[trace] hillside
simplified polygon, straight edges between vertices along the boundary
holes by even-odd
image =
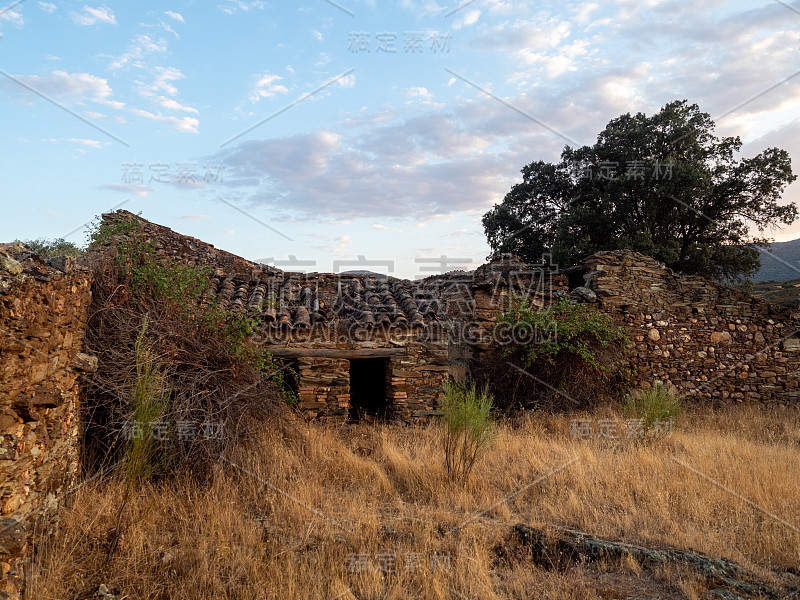
[[[786,281],[800,278],[800,238],[785,242],[774,242],[769,249],[769,253],[765,252],[760,253],[761,267],[753,278],[753,282],[778,281]],[[772,254],[774,258],[768,255]]]
[[[800,278],[787,281],[776,281],[772,280],[768,281],[755,282],[751,289],[753,294],[774,303],[786,306],[797,306],[800,301]]]

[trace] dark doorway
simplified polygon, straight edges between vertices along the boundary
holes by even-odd
[[[383,358],[371,358],[367,359],[350,359],[350,380],[351,420],[359,420],[364,417],[385,418],[387,410],[387,374],[388,360]]]

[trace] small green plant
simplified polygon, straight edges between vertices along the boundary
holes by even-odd
[[[475,385],[467,387],[448,380],[443,387],[445,397],[441,407],[443,412],[445,463],[447,473],[452,482],[465,486],[479,455],[495,440],[496,430],[491,416],[492,399],[485,388],[478,390]]]
[[[96,217],[89,230],[87,238],[89,245],[103,245],[110,241],[113,236],[120,235],[125,235],[137,231],[139,227],[137,220],[131,217],[125,216],[121,216],[113,221],[105,221],[100,217]]]
[[[527,367],[540,359],[552,363],[560,353],[569,353],[582,359],[585,363],[601,372],[607,372],[607,367],[597,360],[596,353],[591,349],[591,344],[598,344],[604,348],[617,344],[625,346],[630,343],[623,328],[615,325],[614,320],[588,304],[574,303],[567,297],[555,302],[546,310],[539,310],[520,298],[513,298],[510,308],[499,317],[497,321],[515,327],[524,326],[536,334],[547,332],[551,338],[545,343],[531,343],[527,345],[524,366]],[[510,354],[515,350],[512,346],[505,353]]]
[[[626,417],[640,421],[642,433],[651,433],[657,425],[667,423],[684,412],[680,396],[674,385],[664,385],[661,381],[656,381],[651,388],[636,391],[627,395],[622,408]]]
[[[159,472],[163,460],[159,458],[158,442],[152,434],[153,424],[162,420],[168,404],[169,396],[165,378],[158,363],[157,358],[147,341],[148,316],[145,315],[140,333],[137,338],[135,346],[136,373],[130,401],[132,410],[131,423],[131,430],[125,451],[124,463],[126,482],[134,483],[141,480],[146,480]]]
[[[153,426],[164,418],[169,400],[169,391],[157,357],[147,341],[148,318],[146,314],[135,343],[135,376],[130,397],[131,415],[126,429],[129,433],[121,464],[124,476],[124,488],[112,536],[112,543],[108,551],[106,565],[110,561],[118,545],[122,532],[122,520],[125,510],[137,483],[148,480],[160,472],[166,463],[166,458],[163,454],[159,442],[153,435]]]

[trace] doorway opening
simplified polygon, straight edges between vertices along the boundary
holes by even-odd
[[[372,419],[385,418],[387,413],[387,382],[388,360],[384,358],[369,358],[365,359],[350,359],[350,386],[351,420],[358,421],[363,418]]]

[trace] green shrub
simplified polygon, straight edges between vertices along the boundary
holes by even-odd
[[[528,367],[537,361],[542,360],[553,363],[558,355],[565,353],[573,355],[581,359],[589,366],[602,372],[608,372],[608,366],[599,361],[592,345],[598,345],[604,348],[617,344],[629,344],[624,328],[615,325],[613,319],[589,304],[572,302],[568,297],[555,302],[546,310],[540,310],[532,306],[523,299],[514,298],[510,308],[498,318],[498,323],[505,323],[513,327],[525,326],[528,330],[538,334],[545,332],[554,334],[547,340],[533,339],[527,344],[524,365]],[[506,354],[513,353],[513,348],[507,348]]]
[[[658,424],[663,424],[680,415],[683,411],[680,395],[674,385],[665,385],[658,380],[652,387],[636,391],[627,395],[623,405],[623,412],[626,417],[640,421],[643,433],[650,433]]]
[[[632,375],[626,355],[632,346],[624,328],[618,325],[613,318],[590,304],[572,302],[568,297],[557,300],[544,310],[532,305],[524,298],[514,297],[509,308],[497,319],[494,345],[486,352],[481,353],[470,367],[477,382],[487,385],[503,410],[547,408],[559,410],[590,406],[603,399],[620,398],[628,386]]]
[[[491,417],[492,399],[485,389],[478,390],[474,385],[467,387],[448,380],[443,386],[445,397],[442,406],[443,413],[442,421],[444,428],[445,464],[448,475],[452,481],[461,485],[465,485],[479,455],[489,446],[496,436],[496,430]]]
[[[74,243],[66,241],[62,238],[58,238],[51,240],[44,238],[38,238],[24,241],[32,250],[44,258],[50,258],[58,256],[63,256],[78,257],[83,255],[85,251]]]

